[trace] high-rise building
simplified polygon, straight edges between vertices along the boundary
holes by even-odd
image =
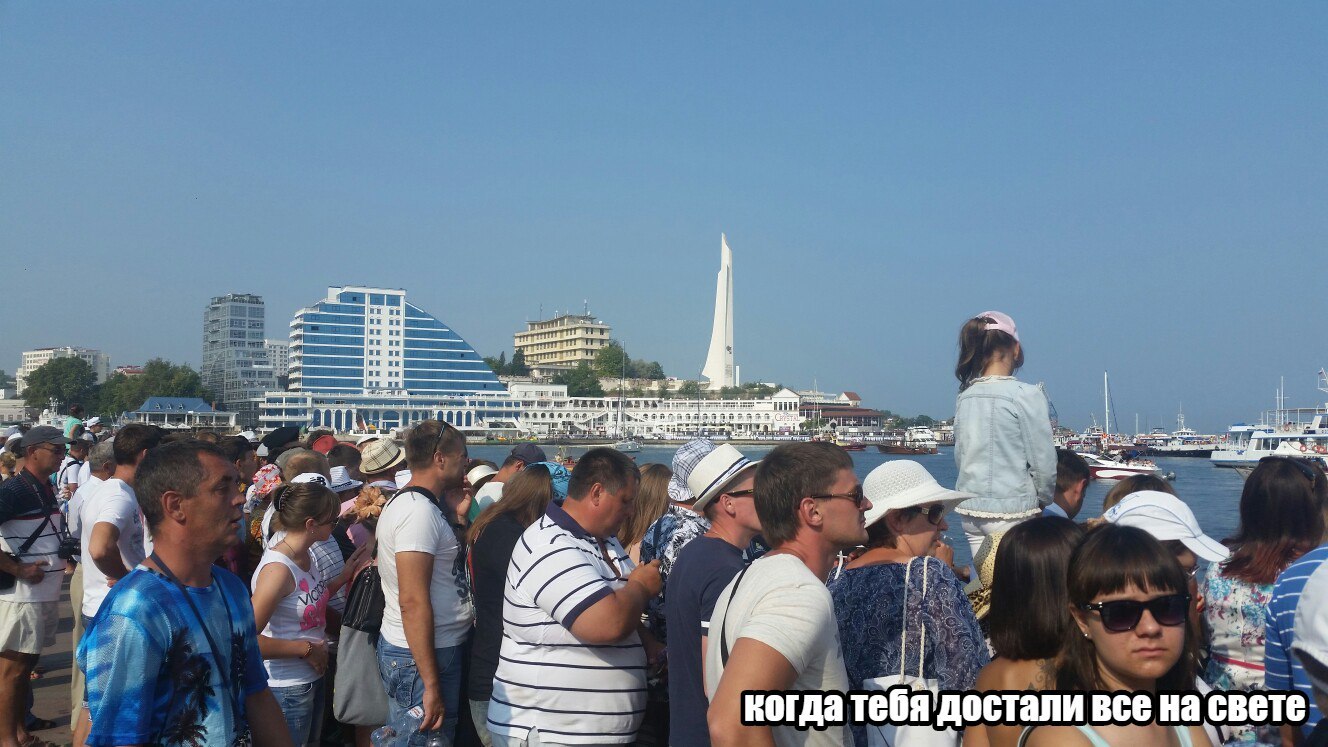
[[[110,360],[108,355],[95,349],[65,346],[61,347],[40,348],[22,353],[21,363],[16,373],[16,386],[18,395],[22,395],[26,387],[26,379],[35,370],[51,360],[58,358],[80,358],[89,364],[92,368],[98,384],[104,383],[110,374]]]
[[[275,381],[265,342],[265,307],[261,296],[249,294],[229,294],[212,298],[204,314],[203,353],[201,375],[203,385],[210,390],[219,405],[219,409],[237,413],[240,425],[251,426],[258,422],[258,409],[265,392],[275,388]]]
[[[709,380],[709,388],[713,390],[737,385],[737,379],[733,348],[733,283],[732,254],[725,237],[721,233],[721,262],[717,280],[716,297],[711,341],[702,376]]]
[[[269,392],[263,405],[263,427],[297,423],[340,430],[402,427],[424,419],[441,418],[459,427],[478,428],[492,420],[516,418],[515,407],[503,385],[475,350],[445,323],[406,300],[405,290],[357,286],[329,287],[327,298],[297,312],[290,326],[289,392]]]
[[[514,334],[514,351],[521,351],[528,366],[548,369],[571,368],[582,362],[591,362],[598,351],[607,345],[610,339],[611,327],[593,316],[585,315],[563,314],[547,320],[527,322],[527,330]]]
[[[266,339],[265,346],[269,361],[272,366],[277,388],[285,389],[288,382],[289,362],[289,344],[288,340]]]

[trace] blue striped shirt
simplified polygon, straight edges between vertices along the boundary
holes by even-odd
[[[1310,681],[1298,658],[1293,655],[1295,610],[1308,579],[1328,557],[1328,543],[1307,553],[1284,570],[1276,580],[1268,606],[1265,651],[1265,688],[1271,690],[1298,690],[1305,693],[1310,702],[1308,721],[1301,727],[1306,737],[1323,716],[1314,700]]]

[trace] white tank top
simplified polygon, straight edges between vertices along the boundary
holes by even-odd
[[[251,588],[255,588],[260,574],[268,564],[281,564],[287,569],[295,581],[295,591],[279,601],[261,635],[280,640],[303,640],[318,642],[325,640],[326,610],[327,600],[326,583],[312,558],[309,571],[302,570],[288,556],[269,548],[264,553],[251,581]],[[285,687],[313,682],[319,679],[313,667],[303,659],[282,658],[263,661],[272,687]]]

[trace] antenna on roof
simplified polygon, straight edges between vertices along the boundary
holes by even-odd
[[[588,316],[588,299],[583,299],[583,315]]]

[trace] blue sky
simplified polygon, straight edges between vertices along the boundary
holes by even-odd
[[[77,3],[1,2],[0,23],[0,271],[12,322],[0,340],[0,368],[12,372],[27,347],[73,344],[102,347],[118,365],[157,355],[198,365],[205,301],[223,292],[258,292],[269,302],[269,336],[282,336],[291,313],[339,283],[399,286],[488,355],[507,348],[526,318],[589,304],[636,356],[660,360],[671,375],[696,375],[706,353],[721,230],[735,251],[736,353],[745,378],[859,391],[874,406],[941,417],[952,413],[956,330],[969,315],[995,307],[1017,319],[1028,350],[1023,379],[1045,381],[1064,422],[1080,428],[1101,408],[1101,372],[1109,371],[1122,427],[1173,422],[1182,401],[1191,425],[1215,431],[1270,406],[1280,375],[1294,404],[1322,403],[1314,373],[1326,363],[1323,242],[1328,232],[1328,4],[1239,4],[681,3],[659,4]]]

